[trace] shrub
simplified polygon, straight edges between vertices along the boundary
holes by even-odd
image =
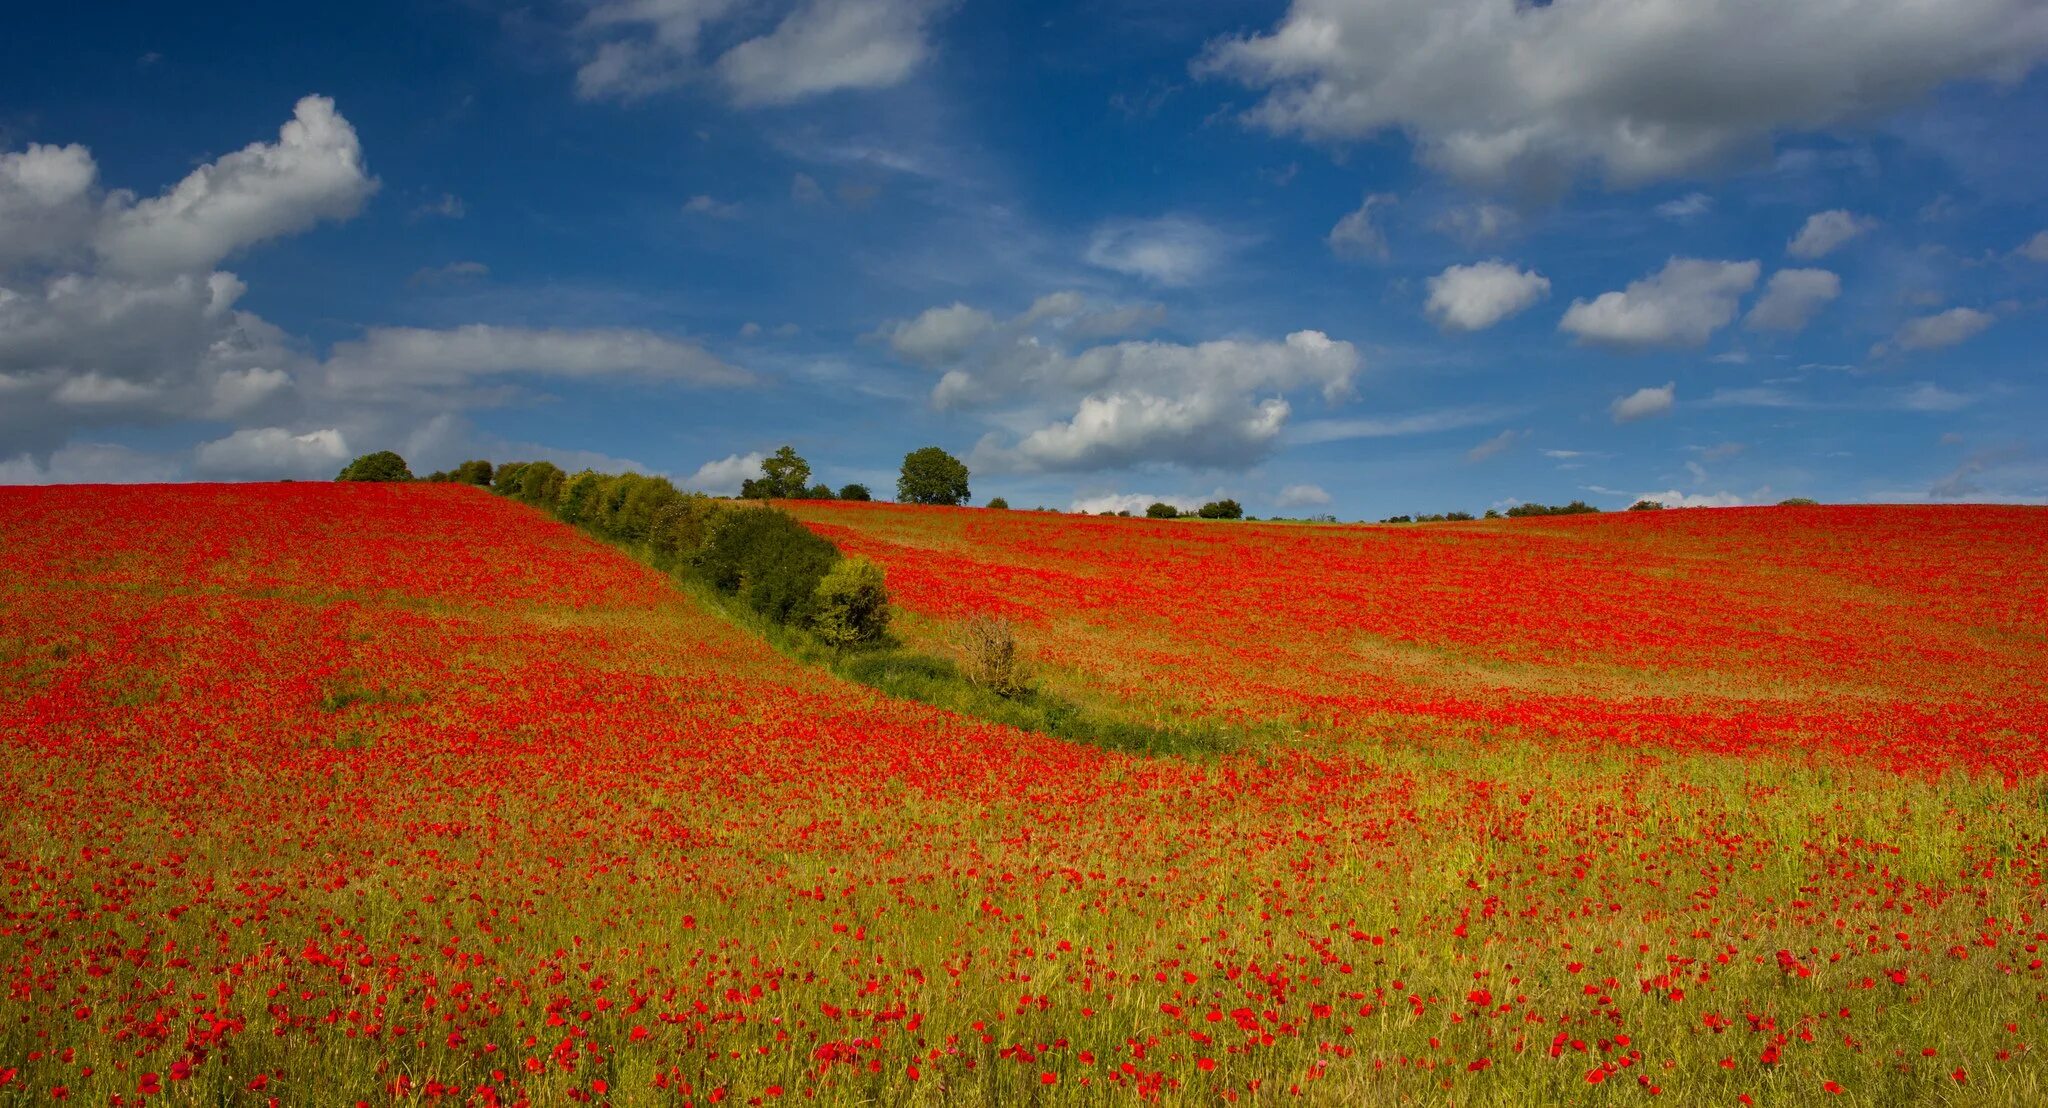
[[[1498,520],[1503,518],[1501,514],[1497,509],[1490,508],[1485,511],[1483,518],[1487,520]]]
[[[816,611],[813,626],[818,636],[829,645],[842,649],[879,640],[886,631],[890,618],[884,574],[882,568],[865,558],[855,557],[839,559],[820,581],[815,592]]]
[[[1244,513],[1240,504],[1233,499],[1225,499],[1206,503],[1197,512],[1198,516],[1207,519],[1241,519]]]
[[[396,453],[388,450],[361,455],[341,470],[336,479],[340,481],[369,482],[399,482],[410,481],[414,478],[404,459]]]
[[[1631,505],[1628,511],[1635,512],[1664,510],[1665,506],[1661,501],[1650,499],[1642,499]]]
[[[668,562],[684,561],[694,556],[717,525],[720,513],[734,509],[722,508],[716,500],[699,493],[682,493],[656,510],[649,525],[647,541],[659,559]]]
[[[1005,498],[1001,497],[996,497],[988,501],[986,507],[995,510],[1007,510],[1010,506]]]
[[[937,446],[914,450],[906,455],[903,462],[897,488],[899,501],[914,504],[956,506],[970,500],[969,471],[965,464]]]
[[[528,503],[551,508],[559,499],[566,476],[560,468],[550,462],[538,461],[521,467],[519,474],[518,498]]]
[[[493,464],[487,460],[476,459],[463,462],[448,475],[448,479],[460,483],[484,487],[490,487],[493,483]]]
[[[1016,697],[1028,691],[1028,676],[1011,620],[977,613],[963,622],[958,633],[958,643],[962,658],[962,673],[969,681],[1003,697]]]
[[[780,510],[766,508],[723,512],[696,556],[696,564],[712,587],[737,596],[748,607],[772,621],[801,627],[810,625],[817,611],[817,587],[841,555],[834,546]]]
[[[844,501],[868,502],[872,500],[871,492],[866,485],[858,483],[850,483],[841,487],[838,494],[838,499]]]
[[[516,495],[520,487],[521,476],[528,463],[520,462],[509,462],[498,465],[493,476],[491,487],[493,491],[503,495]]]
[[[1154,502],[1146,508],[1146,517],[1154,519],[1174,519],[1179,517],[1179,511],[1175,506],[1162,502]]]
[[[832,489],[824,483],[819,483],[811,486],[804,491],[802,498],[810,500],[834,500],[834,495]]]
[[[1812,507],[1819,506],[1819,502],[1815,499],[1804,497],[1795,497],[1779,501],[1779,507]]]

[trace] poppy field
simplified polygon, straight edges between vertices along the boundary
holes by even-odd
[[[118,1104],[877,1104],[1370,1103],[2027,1104],[2048,1102],[2040,1045],[2047,1003],[2048,511],[2004,508],[1699,511],[1400,529],[1211,525],[871,505],[797,505],[812,529],[885,566],[905,637],[943,650],[951,621],[982,611],[1014,618],[1045,684],[1138,715],[1183,713],[1245,722],[1260,741],[1215,758],[1143,758],[986,724],[878,694],[787,658],[633,559],[514,501],[453,484],[315,484],[0,488],[0,1102]]]

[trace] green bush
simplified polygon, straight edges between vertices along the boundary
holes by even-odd
[[[463,462],[449,474],[449,479],[454,482],[490,488],[493,482],[493,464],[487,460],[476,459]]]
[[[552,462],[538,461],[523,466],[520,470],[517,497],[523,501],[552,510],[559,499],[567,475]]]
[[[806,489],[803,495],[803,499],[818,501],[829,501],[835,499],[832,489],[824,483],[817,483]]]
[[[772,621],[800,627],[810,627],[817,612],[817,587],[841,556],[834,545],[803,527],[795,518],[779,510],[764,508],[724,512],[696,557],[697,568],[713,587],[736,596],[749,608]]]
[[[987,509],[998,510],[1008,510],[1010,506],[1005,498],[1001,497],[996,497],[989,500],[986,505]]]
[[[649,526],[647,541],[659,560],[667,566],[689,560],[701,548],[716,525],[718,516],[728,510],[710,497],[696,493],[680,494],[657,509]]]
[[[1244,513],[1240,504],[1233,499],[1225,499],[1206,503],[1196,512],[1202,519],[1241,519]]]
[[[840,488],[837,499],[844,501],[868,502],[872,500],[871,490],[864,484],[856,483],[849,483]]]
[[[1642,499],[1632,504],[1628,510],[1632,512],[1653,511],[1664,510],[1665,506],[1661,501],[1650,499]]]
[[[1812,507],[1819,506],[1819,502],[1815,499],[1804,497],[1794,497],[1780,501],[1778,506],[1785,507]]]
[[[341,470],[336,479],[340,481],[367,482],[399,482],[410,481],[414,478],[404,459],[396,453],[388,450],[361,455]]]
[[[499,463],[494,473],[491,484],[492,491],[502,495],[516,495],[520,487],[521,476],[528,463],[520,462]]]
[[[1148,506],[1145,513],[1148,518],[1157,519],[1174,519],[1179,517],[1179,510],[1172,505],[1162,502],[1155,502]]]
[[[815,591],[816,611],[813,626],[815,633],[828,645],[841,649],[879,641],[887,629],[890,617],[884,573],[880,567],[862,556],[840,559],[823,577]]]

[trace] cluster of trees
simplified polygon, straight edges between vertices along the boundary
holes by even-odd
[[[395,452],[386,450],[362,455],[343,468],[337,476],[336,481],[353,482],[403,482],[415,479],[404,459]]]
[[[811,466],[787,444],[761,462],[762,476],[745,480],[739,493],[742,499],[770,500],[774,499],[872,501],[872,492],[865,484],[848,483],[835,493],[826,483],[811,483]],[[897,486],[898,498],[901,503],[956,506],[966,503],[970,497],[968,466],[937,446],[916,449],[904,457]]]
[[[1558,516],[1599,513],[1601,509],[1590,505],[1581,500],[1574,500],[1564,505],[1545,505],[1536,503],[1518,504],[1506,510],[1506,517],[1517,518],[1537,516]]]
[[[1236,500],[1228,498],[1205,503],[1193,512],[1181,510],[1173,505],[1162,502],[1155,502],[1147,507],[1145,514],[1147,518],[1160,519],[1192,518],[1215,519],[1244,519],[1243,507]],[[1128,516],[1130,512],[1119,512],[1115,514]]]
[[[1380,521],[1383,523],[1416,523],[1473,521],[1475,517],[1470,513],[1461,511],[1453,511],[1443,513],[1390,516]],[[1489,510],[1485,518],[1494,519],[1500,518],[1497,512]]]

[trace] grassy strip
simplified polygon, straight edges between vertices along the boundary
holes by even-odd
[[[872,646],[847,649],[833,648],[805,630],[768,620],[701,578],[688,565],[658,557],[647,546],[630,547],[612,543],[640,561],[668,575],[681,590],[735,624],[753,632],[785,656],[894,697],[915,701],[962,715],[1062,739],[1138,755],[1207,758],[1262,745],[1264,727],[1229,726],[1191,719],[1159,724],[1121,718],[1039,688],[1006,698],[968,680],[950,659],[912,651],[892,637]]]

